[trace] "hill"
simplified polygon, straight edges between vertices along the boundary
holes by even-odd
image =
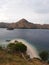
[[[41,25],[42,24],[36,24],[28,22],[26,19],[23,19],[19,20],[19,21],[15,23],[11,23],[8,27],[10,27],[18,29],[49,29],[49,24],[45,24]]]
[[[11,23],[9,26],[9,27],[21,29],[31,29],[33,25],[31,24],[33,23],[30,23],[26,20],[24,19],[23,19],[19,20],[19,21],[15,23]]]
[[[20,20],[15,23],[0,23],[0,28],[7,28],[11,30],[12,29],[49,29],[49,24],[45,24],[41,25],[42,24],[37,24],[31,23],[25,19],[22,19]]]

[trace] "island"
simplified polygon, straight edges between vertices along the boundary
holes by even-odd
[[[22,19],[14,23],[7,23],[1,22],[0,24],[0,28],[7,28],[7,30],[11,30],[18,29],[49,29],[49,24],[42,24],[44,25],[40,24],[35,24],[30,22],[25,19]]]
[[[7,30],[14,30],[14,28],[10,27],[8,27]]]

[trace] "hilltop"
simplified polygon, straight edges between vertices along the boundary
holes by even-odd
[[[37,24],[31,23],[25,19],[22,19],[20,20],[15,23],[2,23],[4,22],[0,23],[0,28],[5,28],[12,29],[10,28],[17,29],[49,29],[49,24],[45,24],[41,25],[42,24]]]

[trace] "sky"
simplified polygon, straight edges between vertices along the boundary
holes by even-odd
[[[29,21],[30,22],[40,24],[49,24],[49,0],[0,0],[0,22],[9,22],[9,23],[13,22],[17,22],[19,20],[23,18]]]

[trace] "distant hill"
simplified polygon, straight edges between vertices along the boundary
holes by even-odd
[[[0,24],[0,28],[6,28],[10,25],[7,23],[1,22]]]
[[[0,28],[4,28],[15,29],[49,29],[49,24],[45,24],[41,25],[42,24],[36,24],[28,22],[26,19],[22,19],[20,20],[15,23],[0,23]]]

